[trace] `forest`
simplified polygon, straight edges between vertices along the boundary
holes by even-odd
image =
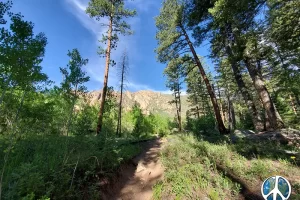
[[[300,10],[300,0],[161,0],[158,16],[153,19],[156,27],[156,47],[154,51],[157,62],[164,65],[165,86],[172,92],[172,101],[167,102],[176,111],[172,117],[153,112],[147,113],[137,101],[130,109],[124,109],[127,78],[130,70],[130,47],[123,51],[118,61],[112,59],[121,42],[134,33],[129,20],[140,14],[129,6],[127,0],[90,0],[84,11],[88,17],[101,23],[106,30],[99,42],[98,56],[105,58],[104,71],[97,76],[104,77],[103,85],[98,85],[101,91],[96,104],[91,102],[92,95],[87,85],[91,78],[86,70],[89,60],[76,48],[64,53],[68,56],[64,66],[56,66],[62,79],[60,83],[55,82],[43,71],[43,61],[48,43],[47,35],[42,32],[34,32],[35,22],[27,21],[21,10],[13,13],[14,1],[0,1],[0,185],[0,199],[46,200],[55,199],[210,199],[300,199]],[[272,176],[283,176],[289,181],[292,189],[279,189],[280,193],[263,197],[260,188],[264,180]],[[112,67],[118,70],[119,85],[116,89],[110,85],[109,79]],[[198,51],[200,46],[209,46],[209,59]],[[183,96],[187,96],[188,108],[186,113],[182,112]]]

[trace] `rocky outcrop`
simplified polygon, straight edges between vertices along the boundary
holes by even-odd
[[[171,117],[174,117],[176,114],[176,109],[174,104],[171,105],[169,102],[173,100],[174,97],[170,94],[163,94],[159,92],[157,92],[146,90],[141,90],[143,91],[132,92],[126,91],[123,95],[123,100],[124,110],[127,111],[131,110],[136,101],[139,104],[145,115],[146,114],[155,113],[160,114]],[[99,101],[101,97],[101,91],[93,91],[88,94],[90,99],[91,104],[95,105],[95,104],[99,103]],[[182,116],[184,117],[188,108],[187,97],[188,96],[182,96]],[[118,100],[120,95],[117,91],[113,94],[115,95]]]
[[[300,132],[299,130],[291,129],[280,129],[278,130],[262,132],[258,134],[254,134],[247,137],[248,139],[261,141],[264,140],[274,141],[278,141],[283,144],[287,144],[292,145],[299,147],[300,147]]]
[[[298,130],[293,129],[289,128],[290,129],[282,129],[270,131],[261,132],[257,134],[256,135],[253,131],[245,130],[235,130],[233,134],[231,134],[230,138],[233,143],[235,143],[239,140],[245,139],[254,142],[269,141],[273,141],[281,143],[279,144],[290,145],[298,148],[298,151],[294,152],[295,151],[286,151],[282,152],[285,153],[289,155],[300,155],[300,131]]]
[[[234,143],[241,139],[249,137],[254,134],[255,134],[255,132],[250,130],[235,130],[230,136],[232,142]]]

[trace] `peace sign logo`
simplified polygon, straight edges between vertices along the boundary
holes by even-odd
[[[275,177],[270,177],[264,181],[261,188],[261,192],[265,200],[287,200],[289,197],[291,193],[291,186],[289,182],[283,177],[279,176],[273,176]]]

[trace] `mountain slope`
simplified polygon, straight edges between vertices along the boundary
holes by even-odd
[[[176,109],[175,104],[170,104],[169,102],[173,100],[173,95],[169,94],[163,94],[159,92],[157,92],[146,90],[141,90],[143,91],[132,92],[126,91],[123,95],[123,105],[124,110],[129,111],[135,103],[136,102],[138,103],[145,114],[150,114],[150,112],[154,114],[159,114],[171,117],[174,117],[176,114]],[[88,94],[91,96],[91,104],[95,104],[99,103],[99,98],[101,95],[101,91],[93,91]],[[185,116],[188,108],[187,96],[185,95],[183,96],[182,97],[182,116]],[[118,102],[119,100],[120,93],[117,92],[113,95],[116,95]]]

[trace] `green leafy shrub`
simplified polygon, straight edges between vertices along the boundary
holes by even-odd
[[[213,115],[209,115],[205,116],[201,116],[201,117],[197,119],[188,118],[187,120],[186,129],[192,132],[197,135],[203,134],[204,135],[210,134],[214,132],[215,126],[215,119]]]
[[[95,133],[96,127],[96,122],[98,111],[97,107],[85,105],[81,111],[80,111],[76,117],[73,127],[73,129],[72,131],[74,135],[89,135],[87,134]]]
[[[54,136],[30,136],[19,141],[15,144],[13,150],[10,154],[6,168],[4,179],[3,199],[38,199],[43,198],[60,199],[64,198],[75,199],[82,199],[84,192],[89,191],[90,195],[94,194],[94,190],[100,190],[96,183],[104,176],[108,176],[113,173],[116,168],[123,162],[131,158],[139,152],[139,148],[134,145],[119,145],[116,139],[110,138],[88,136],[76,137]],[[4,151],[8,144],[1,138],[0,142],[1,146],[0,157],[4,156]],[[74,172],[75,166],[77,171]]]

